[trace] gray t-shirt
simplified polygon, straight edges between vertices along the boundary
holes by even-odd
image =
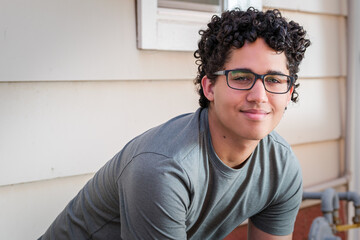
[[[271,234],[280,235],[290,234],[293,230],[294,223],[302,197],[302,180],[300,166],[290,147],[275,131],[263,138],[241,169],[233,169],[225,165],[217,156],[213,149],[208,126],[207,109],[200,109],[195,113],[182,115],[148,131],[132,140],[92,178],[57,218],[41,239],[210,239],[222,239],[249,217],[254,225],[260,229]]]

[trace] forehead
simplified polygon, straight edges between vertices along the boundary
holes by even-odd
[[[228,60],[225,64],[225,69],[247,68],[259,74],[264,74],[270,71],[276,71],[288,74],[289,72],[287,68],[286,55],[285,57],[284,51],[280,53],[269,47],[265,41],[261,38],[258,38],[254,43],[246,42],[242,48],[236,49],[231,49]]]

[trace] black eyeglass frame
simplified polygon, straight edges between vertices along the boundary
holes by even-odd
[[[221,76],[221,75],[225,75],[226,77],[226,81],[229,88],[236,90],[248,90],[252,89],[255,84],[257,80],[257,79],[261,79],[264,87],[267,92],[274,94],[284,94],[288,92],[294,84],[295,80],[296,79],[292,76],[291,76],[284,74],[276,73],[272,73],[262,74],[264,75],[257,74],[247,69],[232,69],[228,70],[224,70],[215,72],[214,75]],[[255,78],[252,85],[248,88],[244,89],[241,89],[235,88],[229,85],[228,77],[228,73],[232,71],[242,71],[242,72],[254,74]],[[287,90],[284,92],[273,92],[268,90],[265,85],[265,77],[269,75],[278,75],[288,77],[286,78],[290,79],[290,83]]]

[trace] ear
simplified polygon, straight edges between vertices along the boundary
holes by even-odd
[[[203,92],[205,96],[210,102],[214,100],[214,93],[213,91],[214,83],[212,83],[210,79],[209,79],[206,75],[202,78],[201,83],[203,90]]]
[[[291,100],[292,94],[294,91],[294,86],[292,86],[289,92],[289,93],[287,101],[288,104]]]

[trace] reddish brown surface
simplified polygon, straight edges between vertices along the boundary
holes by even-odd
[[[293,236],[293,240],[307,240],[309,231],[313,220],[317,217],[322,215],[321,208],[320,204],[309,207],[303,208],[300,210],[296,220],[294,232]],[[224,240],[247,240],[247,225],[244,225],[237,228],[229,235]],[[347,219],[345,210],[346,208],[346,202],[341,202],[340,215],[341,220],[342,224],[346,224],[345,219]],[[337,235],[340,236],[342,240],[347,240],[345,232]]]

